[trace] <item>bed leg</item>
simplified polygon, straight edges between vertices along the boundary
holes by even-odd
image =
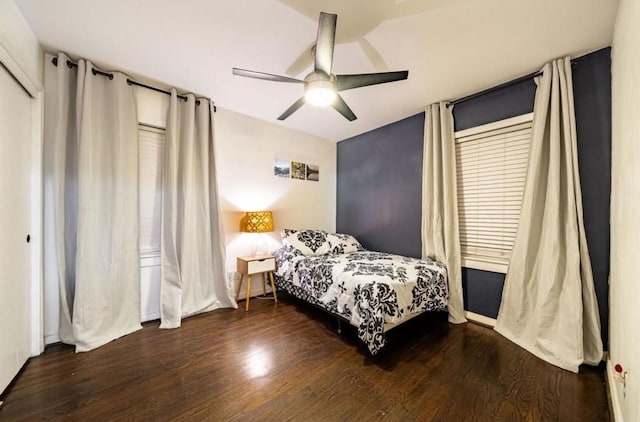
[[[340,334],[342,333],[341,322],[341,320],[339,319],[337,319],[338,324],[337,333]]]

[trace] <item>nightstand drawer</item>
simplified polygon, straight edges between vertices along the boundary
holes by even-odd
[[[259,273],[267,271],[275,271],[275,258],[271,257],[272,258],[266,258],[261,260],[249,261],[247,270],[248,274],[252,274]]]

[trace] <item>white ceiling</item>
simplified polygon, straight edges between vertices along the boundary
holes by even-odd
[[[459,97],[537,70],[549,59],[569,54],[574,56],[610,45],[618,0],[228,0],[15,0],[44,48],[86,58],[104,66],[120,69],[212,98],[221,107],[331,140],[338,141],[420,112],[426,104]],[[321,109],[306,105],[282,123],[276,118],[302,95],[302,85],[270,82],[233,76],[230,68],[236,67],[303,78],[311,69],[311,58],[302,53],[309,50],[316,35],[319,11],[338,13],[333,72],[337,74],[374,72],[388,70],[409,70],[409,80],[346,91],[341,94],[359,118],[350,123],[331,108]]]

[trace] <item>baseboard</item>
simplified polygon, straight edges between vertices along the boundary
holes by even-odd
[[[48,345],[61,342],[60,337],[59,339],[58,333],[55,333],[51,334],[45,335],[44,341],[45,339],[45,345]]]
[[[156,312],[152,312],[147,314],[141,315],[141,321],[142,323],[155,320],[159,320],[160,318],[160,312],[158,311]]]
[[[250,293],[250,297],[261,296],[263,295],[263,290],[261,282],[257,283],[252,282],[252,286]],[[242,288],[238,297],[238,300],[244,300],[246,297],[246,279],[242,286]],[[266,288],[266,293],[268,296],[271,292],[271,288],[268,282]],[[231,292],[233,297],[235,297],[235,289],[232,287]],[[237,289],[237,284],[235,286]]]
[[[251,298],[262,297],[263,297],[263,294],[262,289],[259,291],[252,291],[250,295]],[[242,301],[246,299],[246,294],[240,294],[238,298],[238,302]],[[271,291],[272,290],[268,289],[266,291],[266,295],[267,297],[271,297]]]
[[[620,399],[618,392],[617,383],[615,379],[615,372],[614,365],[609,358],[606,361],[606,375],[609,404],[609,408],[611,409],[611,417],[612,421],[617,422],[623,422],[622,410],[620,406]]]
[[[464,314],[466,318],[470,321],[490,328],[494,328],[496,324],[496,320],[492,318],[479,314],[469,311],[465,311]]]

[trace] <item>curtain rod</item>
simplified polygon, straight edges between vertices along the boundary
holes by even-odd
[[[532,79],[543,74],[543,71],[540,70],[526,75],[510,81],[497,85],[475,93],[466,96],[449,102],[445,105],[448,107],[488,94],[492,93],[503,88],[514,85],[527,80]],[[572,68],[575,67],[576,63],[575,59],[571,60],[571,64]]]
[[[169,95],[171,95],[171,92],[166,90],[149,85],[127,78],[127,85],[134,85]],[[99,74],[108,78],[111,80],[113,79],[113,74],[99,70],[95,68],[92,68],[92,73],[95,75]],[[70,68],[79,66],[78,64],[70,60],[67,60],[67,66]],[[177,94],[177,97],[187,102],[187,97],[183,95]],[[51,62],[56,66],[58,65],[58,58],[54,57]],[[200,105],[200,100],[196,100],[196,105]],[[213,107],[215,113],[217,110],[215,104]]]

